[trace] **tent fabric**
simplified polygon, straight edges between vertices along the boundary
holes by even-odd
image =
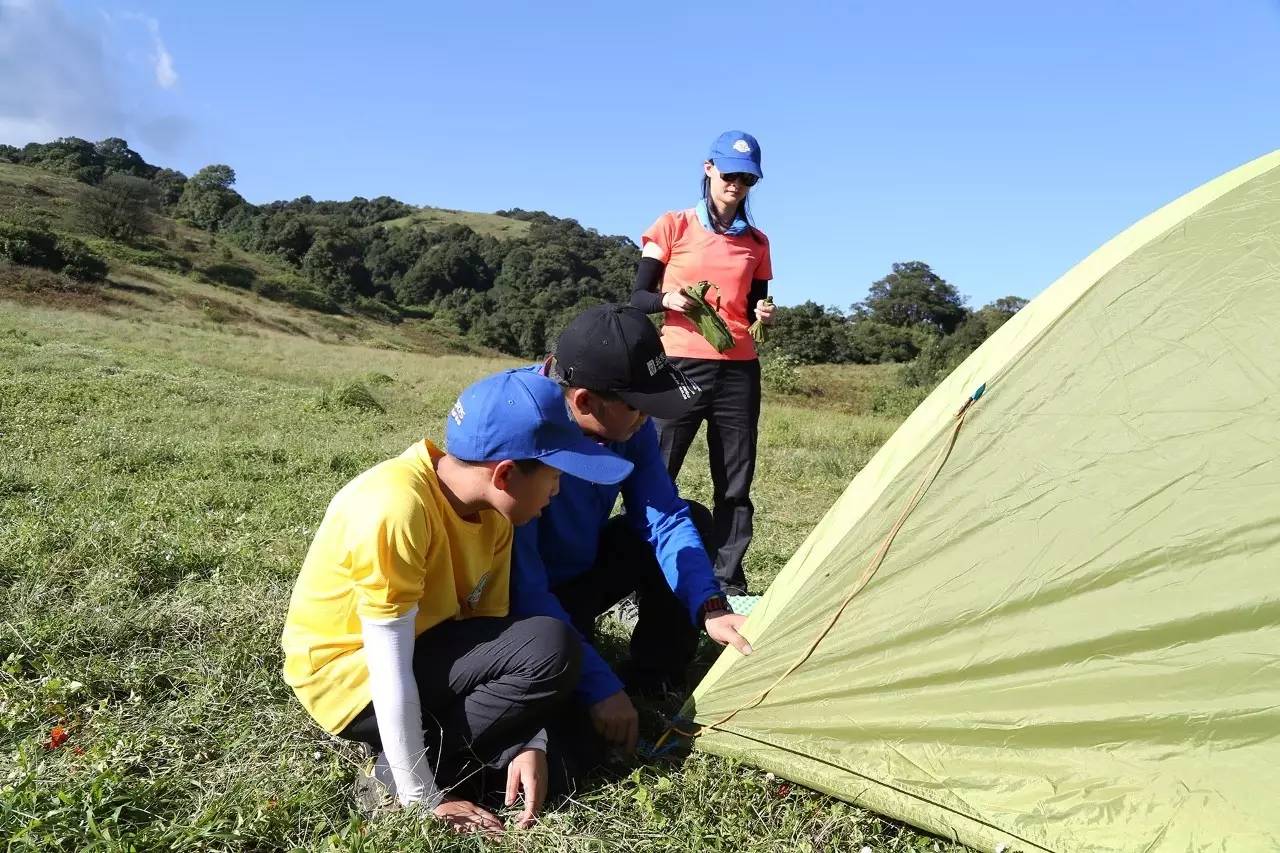
[[[1280,850],[1280,578],[1280,154],[1279,150],[1210,182],[1137,223],[1080,263],[1015,316],[941,383],[862,470],[784,568],[746,623],[752,656],[726,650],[691,697],[685,713],[703,727],[738,713],[698,738],[699,747],[759,765],[791,779],[983,850]],[[873,576],[802,665],[753,703],[804,654],[876,553],[953,433],[956,410],[984,383],[986,393],[969,409],[954,448]]]

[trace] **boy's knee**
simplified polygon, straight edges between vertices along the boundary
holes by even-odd
[[[582,654],[582,643],[571,625],[557,618],[545,616],[535,616],[525,620],[534,652],[539,678],[551,681],[556,692],[568,692],[576,686],[580,670]]]

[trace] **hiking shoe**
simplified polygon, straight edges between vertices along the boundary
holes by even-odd
[[[638,603],[634,594],[628,596],[620,601],[608,611],[610,616],[620,623],[626,629],[633,630],[638,621],[639,614]]]
[[[686,680],[681,676],[676,676],[651,669],[638,667],[634,661],[626,660],[615,666],[615,672],[622,681],[627,694],[634,698],[655,699],[673,696],[683,696],[687,688]]]
[[[384,753],[380,752],[374,757],[372,747],[361,743],[364,760],[358,768],[353,786],[353,795],[359,812],[367,818],[372,818],[380,813],[399,809],[399,803],[391,770]]]

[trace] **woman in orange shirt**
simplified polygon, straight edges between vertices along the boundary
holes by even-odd
[[[756,318],[771,324],[775,308],[765,300],[772,273],[768,239],[750,220],[747,201],[751,189],[762,177],[760,149],[754,137],[742,131],[728,131],[717,137],[703,166],[702,198],[695,207],[663,214],[642,236],[642,257],[637,270],[632,305],[648,313],[664,312],[663,343],[667,357],[704,390],[696,405],[679,419],[657,422],[662,452],[672,479],[676,477],[693,440],[705,419],[714,495],[715,571],[725,595],[748,594],[742,562],[752,537],[754,509],[749,492],[754,475],[761,393],[759,360],[748,327]],[[680,289],[704,280],[717,286],[706,293],[733,335],[734,345],[720,353],[703,338],[685,313],[694,305]]]

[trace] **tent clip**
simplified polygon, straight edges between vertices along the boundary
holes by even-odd
[[[971,396],[956,413],[955,417],[960,418],[967,412],[970,407],[982,397],[985,392],[986,384],[982,383],[972,394]]]

